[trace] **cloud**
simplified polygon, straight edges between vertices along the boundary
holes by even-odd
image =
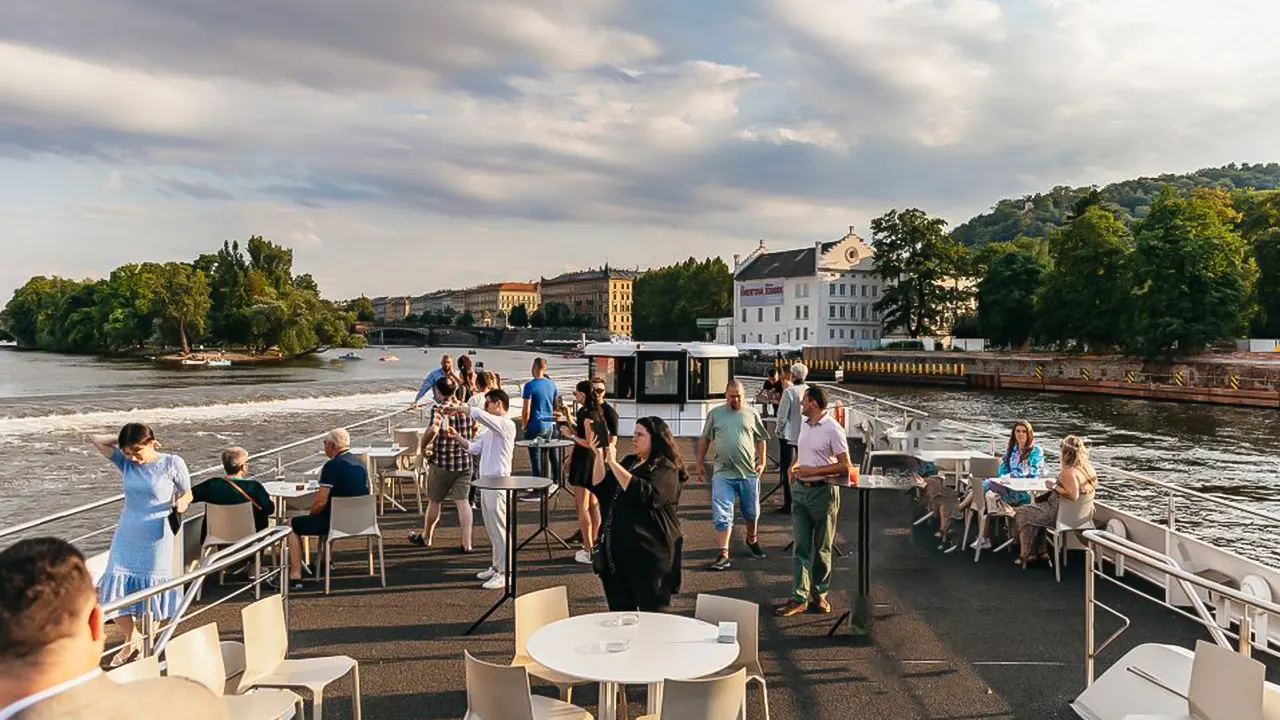
[[[892,207],[918,206],[957,222],[1004,196],[1070,184],[1280,156],[1273,118],[1280,114],[1280,51],[1268,36],[1280,13],[1271,0],[1242,0],[1213,8],[1192,0],[760,0],[733,3],[619,0],[376,0],[362,5],[329,0],[265,0],[250,7],[192,0],[50,0],[0,5],[0,161],[42,179],[22,188],[50,200],[6,225],[32,246],[65,249],[103,238],[129,238],[170,253],[259,232],[299,246],[298,259],[334,294],[379,293],[384,286],[414,291],[599,263],[660,264],[695,253],[731,255],[765,236],[774,247],[831,237]],[[99,224],[80,227],[62,221],[55,199],[97,214]],[[128,243],[100,243],[93,257],[115,263]],[[476,243],[499,250],[483,263],[473,257]],[[26,279],[0,274],[0,289]],[[380,254],[395,255],[397,263],[371,263]]]

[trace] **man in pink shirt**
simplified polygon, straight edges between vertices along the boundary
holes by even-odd
[[[804,418],[798,437],[796,464],[791,468],[789,479],[793,486],[792,514],[795,544],[792,597],[775,611],[781,616],[791,616],[812,608],[815,612],[828,613],[832,610],[826,596],[831,582],[833,545],[840,500],[839,486],[847,484],[851,467],[845,430],[827,411],[828,398],[824,390],[816,385],[805,388],[800,409]]]

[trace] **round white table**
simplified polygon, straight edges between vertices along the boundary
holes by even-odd
[[[740,653],[738,643],[719,643],[717,626],[692,618],[678,615],[640,612],[638,625],[617,626],[618,618],[629,613],[608,612],[581,615],[550,623],[537,631],[527,642],[527,652],[533,660],[553,671],[600,683],[598,720],[616,720],[618,685],[648,685],[648,713],[658,713],[661,702],[661,682],[666,679],[692,679],[714,673],[731,665]],[[607,652],[601,641],[627,640],[630,646],[622,652]]]

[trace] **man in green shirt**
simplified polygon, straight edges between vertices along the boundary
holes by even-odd
[[[246,478],[247,471],[248,453],[243,447],[233,446],[223,450],[221,458],[226,474],[224,478],[212,478],[193,487],[193,502],[203,502],[216,505],[235,505],[248,502],[252,503],[256,530],[261,531],[268,526],[269,520],[275,511],[274,501],[260,482]]]
[[[746,528],[746,544],[752,555],[758,558],[767,557],[758,544],[758,520],[760,509],[760,476],[765,467],[767,434],[760,416],[753,408],[744,405],[744,389],[739,381],[733,380],[726,387],[726,403],[709,411],[698,445],[698,479],[705,480],[707,452],[714,447],[715,466],[712,478],[712,513],[715,533],[720,549],[718,556],[711,566],[712,570],[725,570],[731,566],[728,549],[733,523],[735,500],[739,503]]]

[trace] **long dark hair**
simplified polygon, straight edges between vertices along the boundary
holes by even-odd
[[[661,418],[654,416],[648,416],[637,419],[636,424],[642,426],[649,433],[651,446],[647,462],[655,462],[661,460],[669,463],[679,471],[681,483],[685,481],[688,477],[684,467],[684,461],[669,426]]]
[[[140,423],[128,423],[121,428],[117,437],[117,443],[119,448],[124,449],[139,444],[157,440],[151,428],[147,425]]]
[[[457,393],[460,399],[465,401],[469,399],[475,388],[476,373],[473,367],[473,363],[471,359],[468,355],[461,355],[458,359],[459,376],[462,381]]]
[[[1019,419],[1012,425],[1010,437],[1004,459],[1006,465],[1011,461],[1014,450],[1019,449],[1019,459],[1025,459],[1022,454],[1022,448],[1018,447],[1016,432],[1017,428],[1022,427],[1027,431],[1027,441],[1026,448],[1028,452],[1035,442],[1034,431],[1032,425],[1029,421],[1023,419]]]

